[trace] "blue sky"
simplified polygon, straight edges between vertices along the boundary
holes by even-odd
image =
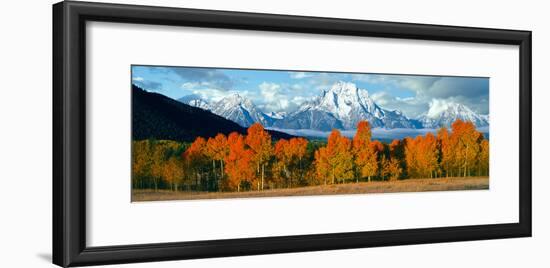
[[[384,108],[392,110],[399,109],[409,117],[414,118],[437,105],[454,102],[463,104],[480,114],[489,114],[489,78],[437,76],[399,75],[384,74],[280,71],[187,67],[145,66],[133,65],[131,82],[147,90],[160,93],[175,99],[185,96],[195,94],[210,102],[215,102],[230,94],[238,93],[249,98],[265,112],[293,112],[300,104],[321,94],[322,90],[327,89],[335,82],[341,80],[355,83],[359,88],[366,89],[377,104]]]

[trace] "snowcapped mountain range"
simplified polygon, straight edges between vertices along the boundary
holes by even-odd
[[[265,113],[249,99],[237,94],[230,95],[214,103],[209,103],[196,95],[191,95],[178,99],[181,102],[210,111],[227,119],[234,121],[242,126],[247,127],[256,122],[260,122],[267,127],[282,129],[307,129],[325,131],[329,131],[334,128],[347,130],[354,129],[359,121],[366,120],[374,127],[391,129],[398,128],[436,128],[442,126],[449,126],[454,120],[459,119],[470,121],[479,126],[488,126],[488,115],[481,115],[477,114],[467,107],[461,104],[451,103],[445,106],[431,107],[429,111],[416,119],[407,118],[400,110],[388,110],[377,105],[369,95],[367,90],[358,88],[354,83],[339,81],[334,84],[312,100],[304,103],[295,111],[289,114],[278,112]]]
[[[369,96],[367,91],[362,89],[357,88],[355,84],[347,82],[339,81],[330,88],[323,91],[321,95],[309,102],[304,103],[297,111],[282,119],[274,122],[273,127],[279,128],[302,129],[310,129],[328,131],[334,128],[343,129],[352,129],[356,128],[358,122],[362,120],[368,120],[373,127],[396,128],[415,128],[420,127],[418,123],[405,117],[401,112],[385,110],[376,104]]]
[[[258,108],[253,103],[250,99],[244,97],[237,94],[233,94],[222,99],[213,105],[211,111],[214,113],[239,124],[242,126],[247,127],[255,123],[255,122],[259,122],[265,126],[270,126],[273,122],[274,119],[270,117],[264,113]]]
[[[192,94],[194,95],[188,95],[178,99],[177,100],[183,103],[206,110],[211,110],[211,106],[210,105],[207,101],[203,99],[198,95]]]
[[[489,126],[489,115],[480,115],[476,113],[466,106],[456,103],[446,103],[443,107],[439,107],[435,108],[435,105],[431,105],[430,110],[426,113],[422,115],[418,118],[424,128],[437,128],[441,126],[450,126],[456,119],[460,119],[464,121],[469,121],[473,123],[478,127]]]

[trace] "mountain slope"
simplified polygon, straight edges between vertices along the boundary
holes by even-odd
[[[233,131],[245,134],[246,129],[231,121],[205,110],[190,106],[157,93],[148,92],[132,84],[132,138],[135,140],[150,139],[149,138],[191,142],[198,136],[206,137],[212,137],[219,133],[228,134]],[[275,131],[269,131],[271,135],[274,139],[286,138],[287,139],[294,136]]]
[[[303,129],[329,131],[335,128],[346,130],[355,129],[359,121],[368,120],[372,127],[389,129],[402,128],[412,129],[423,128],[437,128],[441,126],[448,126],[457,119],[473,122],[477,127],[490,125],[488,115],[479,115],[464,105],[455,103],[450,103],[434,100],[428,112],[416,119],[407,118],[400,110],[388,110],[381,107],[370,97],[367,90],[358,88],[354,83],[339,81],[310,101],[303,103],[298,110],[289,114],[278,112],[265,113],[246,97],[236,94],[230,95],[215,103],[211,104],[196,95],[189,95],[178,100],[180,101],[212,112],[236,123],[243,127],[247,127],[256,122],[260,123],[266,127],[281,129]]]
[[[258,122],[265,126],[271,126],[274,119],[268,116],[255,106],[251,100],[247,98],[235,93],[226,97],[215,103],[212,107],[211,111],[214,113],[232,121],[235,122],[244,127],[248,127],[256,122]]]
[[[180,98],[178,99],[177,100],[183,103],[191,106],[200,108],[206,110],[211,110],[211,106],[207,101],[203,99],[199,96],[194,94],[190,95],[188,95]]]
[[[442,105],[433,105],[433,102],[428,112],[418,118],[418,119],[424,128],[438,128],[443,126],[448,127],[456,120],[459,119],[471,122],[477,127],[489,126],[489,119],[488,115],[480,115],[471,110],[470,108],[464,105],[456,103],[446,103]]]
[[[410,120],[399,111],[392,111],[386,110],[377,105],[369,96],[366,90],[357,88],[355,84],[341,81],[339,81],[312,101],[302,105],[298,111],[281,120],[274,122],[273,126],[279,128],[329,130],[333,128],[346,129],[354,129],[359,121],[368,120],[373,127],[396,128],[418,128],[419,124],[413,120]]]

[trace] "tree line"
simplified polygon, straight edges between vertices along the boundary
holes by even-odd
[[[436,135],[429,133],[412,138],[396,139],[389,143],[373,140],[370,126],[367,121],[359,122],[355,135],[351,139],[344,136],[336,128],[331,132],[326,141],[310,140],[299,137],[274,141],[261,124],[257,123],[249,127],[245,136],[234,131],[228,135],[220,134],[210,138],[197,137],[191,144],[164,140],[149,140],[133,141],[132,166],[132,181],[134,189],[165,189],[191,191],[241,191],[273,189],[358,182],[387,181],[401,179],[450,177],[489,176],[489,143],[471,122],[456,120],[449,129],[444,127],[439,129]]]

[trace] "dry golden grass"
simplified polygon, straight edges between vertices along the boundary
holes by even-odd
[[[471,177],[469,178],[447,178],[425,179],[410,179],[386,182],[381,181],[353,183],[333,185],[312,186],[287,189],[279,189],[259,191],[235,192],[177,192],[165,190],[160,190],[156,192],[152,190],[132,190],[132,202],[146,201],[179,200],[213,199],[230,198],[270,197],[291,196],[326,195],[345,194],[385,193],[400,192],[446,191],[453,190],[474,190],[489,189],[489,177]]]

